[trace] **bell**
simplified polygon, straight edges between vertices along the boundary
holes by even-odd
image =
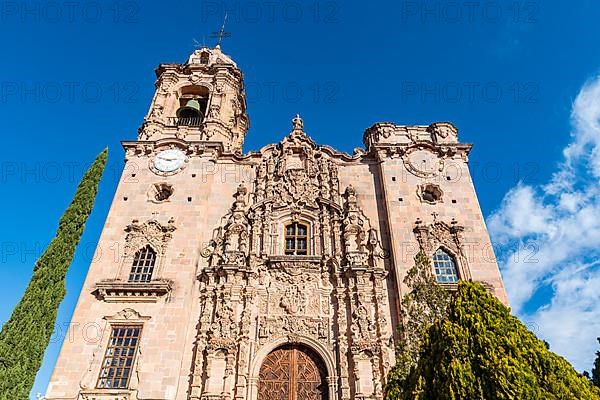
[[[182,118],[198,118],[203,116],[200,110],[200,103],[195,99],[191,99],[187,101],[185,106],[179,108],[176,113],[177,117]]]

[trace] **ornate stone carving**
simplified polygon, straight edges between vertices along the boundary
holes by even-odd
[[[287,269],[289,270],[273,270],[269,271],[270,278],[270,284],[268,290],[270,300],[268,304],[268,312],[272,314],[307,315],[320,315],[320,295],[318,286],[319,276],[315,273],[306,272],[302,273],[298,270]],[[287,272],[291,270],[293,274]]]
[[[164,106],[160,104],[154,104],[154,105],[151,110],[150,114],[147,119],[148,120],[150,121],[161,122],[162,120],[164,110]]]
[[[294,315],[299,314],[303,314],[308,300],[304,287],[303,288],[296,284],[287,287],[281,301],[281,305],[289,314]]]
[[[135,218],[125,229],[126,234],[125,241],[125,256],[131,255],[145,245],[149,245],[158,253],[163,255],[169,242],[172,238],[172,234],[176,229],[173,219],[170,219],[166,226],[154,219],[141,223]]]
[[[233,309],[228,296],[223,296],[221,301],[217,305],[214,321],[212,327],[214,338],[221,339],[233,339],[237,334],[237,326]]]
[[[467,258],[463,246],[463,240],[462,235],[464,228],[453,218],[450,224],[437,220],[437,214],[433,212],[434,220],[431,224],[426,224],[419,218],[415,223],[413,231],[414,232],[420,247],[426,254],[431,255],[440,247],[444,247],[450,251],[455,257],[458,264],[459,274],[460,278],[466,280],[470,279],[470,273],[467,264]]]
[[[224,266],[245,268],[247,264],[247,259],[249,247],[249,221],[245,214],[247,189],[243,184],[240,184],[234,196],[235,200],[230,212],[222,220],[222,226],[214,230],[213,238],[207,247],[201,253],[202,257],[209,258],[210,267]]]
[[[326,326],[329,326],[329,321],[327,318],[309,317],[302,317],[286,315],[271,317],[266,317],[262,319],[259,330],[259,343],[263,344],[268,340],[273,337],[300,335],[305,336],[309,336],[321,341],[327,341],[329,335]]]
[[[210,119],[219,119],[220,115],[220,106],[216,104],[212,104],[209,109],[207,117]]]
[[[345,262],[348,267],[354,269],[364,269],[368,268],[383,269],[381,261],[385,258],[387,253],[382,247],[377,235],[376,230],[371,228],[368,220],[358,205],[356,191],[352,185],[349,185],[345,192],[346,201],[344,213],[343,228],[343,235],[345,250]]]
[[[145,321],[151,318],[147,316],[143,316],[135,310],[131,308],[126,308],[111,316],[104,317],[105,320],[110,321]]]
[[[357,307],[352,315],[353,323],[352,330],[355,340],[360,341],[369,341],[374,338],[375,328],[371,314],[371,313],[367,308],[362,302],[358,301]]]
[[[431,254],[441,245],[445,246],[450,249],[453,253],[457,254],[462,253],[461,246],[461,235],[464,229],[462,226],[458,225],[457,221],[453,219],[450,224],[440,221],[436,220],[430,224],[425,224],[421,219],[417,219],[413,230],[421,248],[426,254]]]
[[[277,147],[271,147],[264,157],[257,169],[255,185],[255,200],[260,201],[271,198],[277,206],[290,206],[300,211],[306,207],[317,208],[317,201],[319,197],[336,201],[339,195],[339,185],[337,177],[337,166],[322,153],[303,130],[304,124],[298,115],[293,122],[293,131],[288,137],[284,138]]]
[[[458,141],[458,130],[452,123],[446,122],[434,122],[426,128],[431,133],[433,138],[437,142],[445,141],[446,142],[454,142],[454,143]]]
[[[274,340],[300,341],[305,338],[321,343],[332,358],[339,359],[339,387],[344,399],[350,399],[352,372],[348,363],[355,354],[370,354],[371,365],[378,370],[384,368],[380,352],[383,334],[389,341],[388,322],[378,309],[387,309],[387,295],[385,285],[381,282],[387,274],[383,263],[387,253],[382,247],[377,230],[372,227],[360,206],[356,190],[350,186],[340,197],[338,167],[330,152],[317,146],[305,133],[303,121],[296,115],[292,132],[277,145],[268,146],[261,151],[262,157],[255,169],[255,176],[251,194],[242,183],[236,192],[234,205],[214,231],[212,240],[201,254],[209,260],[199,277],[206,291],[213,290],[211,301],[206,294],[202,301],[210,303],[211,318],[203,311],[198,331],[197,354],[208,354],[205,359],[197,355],[192,386],[194,393],[199,393],[203,387],[203,374],[207,374],[216,351],[224,351],[232,358],[233,370],[239,371],[233,383],[235,390],[230,393],[241,400],[249,384],[245,379],[246,369],[254,352]],[[292,220],[308,225],[310,250],[308,255],[283,255],[284,228]],[[256,307],[250,307],[245,292],[251,290],[256,301]],[[192,399],[210,398],[212,392],[199,395],[193,394]]]

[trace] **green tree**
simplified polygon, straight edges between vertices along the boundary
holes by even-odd
[[[58,308],[66,293],[65,277],[84,229],[87,219],[93,208],[100,180],[102,176],[108,155],[107,148],[97,156],[95,161],[82,178],[71,203],[59,221],[56,235],[34,266],[32,277],[24,294],[0,333],[0,400],[27,400],[33,386],[36,375],[42,363],[44,354],[54,329]]]
[[[594,362],[594,366],[592,369],[592,373],[591,380],[592,382],[595,386],[600,388],[600,351],[596,351],[596,358]],[[596,339],[598,340],[599,344],[600,342],[600,337]]]
[[[426,330],[435,322],[447,316],[450,300],[449,292],[437,284],[429,258],[421,251],[415,256],[415,264],[408,272],[403,281],[410,291],[402,297],[399,331],[400,338],[396,351],[396,364],[388,376],[388,382],[386,386],[386,399],[396,399],[399,393],[398,384],[405,379],[412,367],[418,363],[421,340]]]
[[[397,399],[426,400],[498,400],[575,399],[579,400],[600,399],[600,391],[584,377],[577,373],[565,359],[549,351],[546,346],[515,317],[510,314],[510,310],[489,294],[481,284],[469,282],[460,282],[458,291],[452,300],[448,317],[433,324],[424,335],[418,363],[411,370],[406,379],[399,383]]]

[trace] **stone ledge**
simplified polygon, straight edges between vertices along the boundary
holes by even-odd
[[[132,395],[133,391],[125,389],[96,389],[94,390],[87,390],[79,392],[81,400],[130,400],[134,398]]]
[[[106,280],[97,283],[95,293],[98,298],[106,302],[156,302],[161,297],[172,291],[172,283],[167,280],[158,280],[145,283],[134,283],[119,281],[112,281]]]

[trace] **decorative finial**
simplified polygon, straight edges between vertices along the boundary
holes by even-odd
[[[220,31],[211,33],[210,38],[218,38],[216,48],[220,49],[221,41],[225,38],[231,37],[231,33],[225,31],[225,26],[227,19],[227,13],[225,13],[225,15],[222,27],[221,27]]]
[[[299,114],[297,114],[295,118],[292,121],[294,131],[303,131],[304,125],[303,121]]]

